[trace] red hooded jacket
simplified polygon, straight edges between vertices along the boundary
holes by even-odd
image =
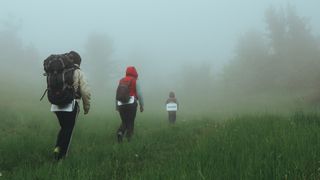
[[[130,81],[131,81],[131,83],[129,87],[130,89],[130,96],[134,96],[134,97],[138,98],[136,87],[136,81],[138,78],[138,74],[134,66],[128,66],[126,72],[126,76],[119,81],[119,83],[126,83]]]

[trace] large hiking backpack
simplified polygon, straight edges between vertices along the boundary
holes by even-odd
[[[51,55],[46,59],[45,59],[43,64],[44,66],[45,75],[47,76],[47,93],[49,102],[56,105],[65,105],[71,103],[75,98],[75,92],[73,86],[73,78],[74,72],[77,68],[66,54],[61,54],[63,55]]]
[[[130,99],[130,87],[132,83],[133,79],[127,80],[126,78],[122,78],[124,79],[121,79],[117,88],[116,95],[116,100],[121,102],[122,103],[128,103]]]

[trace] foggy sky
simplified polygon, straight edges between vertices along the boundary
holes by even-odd
[[[319,6],[320,2],[316,0],[228,0],[155,0],[108,0],[104,1],[92,0],[81,1],[77,0],[30,0],[26,1],[16,0],[1,0],[0,11],[0,25],[10,22],[19,25],[19,34],[26,44],[31,44],[37,48],[44,57],[52,53],[61,53],[74,49],[83,52],[87,37],[93,32],[106,34],[113,40],[114,48],[114,58],[123,60],[132,54],[138,54],[145,57],[148,61],[161,63],[191,61],[210,61],[215,66],[220,67],[232,57],[235,44],[240,35],[250,30],[265,30],[264,15],[265,10],[271,5],[278,7],[285,7],[289,3],[294,6],[301,16],[308,17],[315,33],[319,35],[320,25],[317,21],[320,16]]]

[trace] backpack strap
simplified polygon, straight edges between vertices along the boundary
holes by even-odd
[[[48,90],[47,88],[40,99],[41,102],[47,92]]]

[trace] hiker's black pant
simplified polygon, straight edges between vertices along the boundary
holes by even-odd
[[[69,145],[71,140],[73,130],[77,116],[79,112],[79,107],[77,103],[76,103],[73,111],[71,112],[57,112],[55,113],[59,121],[60,126],[61,128],[58,134],[57,138],[56,147],[59,147],[60,149],[60,155],[59,153],[60,158],[65,156],[68,150]]]
[[[126,134],[126,138],[127,137],[129,141],[133,133],[134,125],[134,121],[136,116],[137,108],[137,104],[136,102],[132,104],[128,104],[119,106],[119,112],[122,122],[118,130],[118,134],[119,136],[120,131],[122,136]]]
[[[168,118],[170,123],[175,123],[176,119],[176,111],[169,111],[168,114]]]

